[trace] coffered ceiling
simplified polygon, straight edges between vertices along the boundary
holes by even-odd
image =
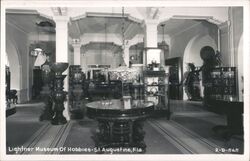
[[[122,27],[124,27],[125,37],[125,39],[131,39],[137,34],[142,34],[143,32],[143,28],[142,28],[140,23],[136,22],[133,21],[127,18],[119,17],[112,17],[104,16],[102,17],[93,16],[89,17],[86,17],[81,19],[73,20],[72,20],[70,25],[69,28],[69,33],[70,37],[74,38],[78,38],[82,35],[87,34],[116,34],[121,35],[122,33]]]
[[[81,53],[84,53],[89,50],[96,50],[94,51],[101,50],[108,50],[112,52],[112,53],[116,53],[121,52],[121,46],[119,46],[113,43],[107,42],[108,43],[102,42],[91,42],[89,43],[81,46]]]
[[[180,33],[190,28],[203,22],[203,21],[207,21],[206,17],[201,17],[201,19],[196,19],[182,17],[183,18],[168,17],[167,14],[168,12],[174,15],[174,8],[164,8],[142,7],[131,7],[125,9],[125,14],[121,14],[121,8],[116,8],[109,7],[105,8],[70,8],[62,10],[67,13],[70,17],[68,33],[69,37],[73,39],[77,39],[85,36],[86,35],[96,34],[103,35],[105,38],[100,41],[97,40],[95,43],[88,43],[88,45],[84,46],[84,50],[99,49],[108,47],[114,49],[120,43],[110,42],[108,40],[108,45],[104,47],[103,43],[107,43],[106,38],[109,34],[116,35],[120,40],[122,36],[122,27],[124,27],[124,35],[126,40],[130,40],[134,38],[137,34],[143,34],[144,32],[143,23],[144,17],[159,18],[157,16],[161,15],[160,19],[162,20],[158,27],[158,37],[162,37],[163,31],[162,24],[164,24],[164,34],[170,37]],[[52,16],[53,12],[59,10],[56,8],[38,8],[37,10],[23,9],[6,9],[6,22],[14,26],[19,30],[28,34],[38,34],[38,32],[45,34],[47,34],[51,37],[55,37],[55,30],[56,24],[53,20]],[[42,22],[47,22],[52,24],[54,26],[46,26],[40,27],[36,24]],[[219,13],[220,15],[224,13],[226,9],[224,8],[221,9],[215,8],[214,12],[215,11]],[[185,12],[176,7],[176,14],[180,13],[182,14]],[[196,9],[190,9],[189,15],[195,14],[193,10],[198,10]],[[209,14],[211,14],[211,9],[210,7]],[[203,12],[202,15],[206,15]],[[49,39],[50,41],[55,39]]]

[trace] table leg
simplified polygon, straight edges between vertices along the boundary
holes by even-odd
[[[112,148],[117,147],[138,148],[142,149],[137,153],[145,153],[146,149],[146,145],[144,141],[145,132],[143,130],[143,120],[137,121],[133,120],[125,121],[116,121],[118,122],[110,121],[98,120],[98,130],[99,130],[96,134],[95,139],[96,137],[95,143],[97,147],[101,148],[108,147]]]
[[[113,127],[114,123],[113,122],[109,122],[109,139],[111,143],[113,140]]]
[[[146,149],[146,145],[144,141],[145,132],[143,130],[143,121],[136,121],[134,122],[133,131],[134,131],[133,136],[133,141],[137,147],[142,148],[143,152],[141,153],[145,153]]]
[[[129,124],[130,133],[129,134],[129,143],[132,144],[133,142],[133,125],[134,121],[130,121]]]

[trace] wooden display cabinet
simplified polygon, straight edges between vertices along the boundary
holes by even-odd
[[[208,91],[208,95],[209,99],[220,100],[225,100],[232,101],[236,99],[236,67],[220,67],[218,68],[214,68],[211,72],[209,80],[205,85]]]
[[[157,115],[159,114],[163,114],[163,115],[168,117],[169,119],[170,110],[168,105],[169,101],[168,96],[168,82],[166,82],[166,75],[165,71],[157,71],[147,70],[143,72],[144,84],[144,95],[145,101],[150,101],[154,103],[155,107],[155,111]],[[161,112],[164,111],[166,112]]]
[[[237,101],[236,82],[236,67],[216,67],[218,68],[213,68],[209,74],[207,75],[207,79],[203,84],[205,88],[204,91],[204,99],[207,101],[203,102],[209,107],[209,110],[219,113],[224,112],[218,109],[221,109],[219,108],[215,108],[214,105],[212,107],[213,102],[219,100],[230,102],[234,102]]]

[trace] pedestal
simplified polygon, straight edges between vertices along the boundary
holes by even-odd
[[[55,63],[52,65],[52,69],[55,73],[54,90],[52,94],[52,98],[54,103],[54,115],[51,121],[52,124],[55,125],[59,125],[67,123],[67,121],[65,117],[63,116],[63,112],[65,108],[64,107],[64,102],[66,97],[66,93],[67,92],[63,91],[64,80],[67,75],[62,75],[62,72],[66,70],[68,66],[68,63]]]
[[[40,121],[47,120],[51,120],[53,117],[53,113],[54,113],[52,109],[53,104],[53,100],[52,100],[50,87],[48,85],[43,87],[41,92],[41,96],[45,104],[44,110],[39,119]]]
[[[83,89],[83,86],[84,76],[81,69],[80,65],[71,65],[70,68],[70,75],[69,88],[69,92],[70,110],[71,116],[69,116],[73,119],[82,119],[84,116],[84,111],[82,108]]]

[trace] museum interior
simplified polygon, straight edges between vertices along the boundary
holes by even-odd
[[[5,77],[6,105],[6,153],[11,155],[18,154],[189,154],[244,154],[243,104],[244,100],[243,49],[243,7],[126,7],[69,7],[9,8],[5,9],[6,25]]]

